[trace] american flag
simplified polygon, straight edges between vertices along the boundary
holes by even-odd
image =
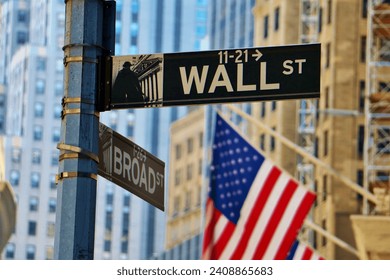
[[[304,243],[300,241],[296,240],[291,248],[289,253],[286,259],[289,260],[324,260],[324,258],[320,255],[313,250],[315,249],[313,249]]]
[[[285,259],[309,210],[315,198],[314,194],[301,186],[286,173],[282,171],[253,147],[217,113],[216,128],[213,145],[209,192],[206,204],[206,219],[202,255],[202,259]]]

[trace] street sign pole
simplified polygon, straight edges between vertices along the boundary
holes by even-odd
[[[102,55],[102,37],[104,0],[66,0],[66,17],[64,59],[65,68],[64,77],[64,91],[61,133],[61,142],[57,145],[60,150],[59,167],[59,172],[57,176],[58,188],[55,242],[55,259],[93,259],[94,248],[96,194],[98,159],[98,149],[99,115],[96,111],[98,57]]]

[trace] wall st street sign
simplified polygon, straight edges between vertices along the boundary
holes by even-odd
[[[98,174],[136,195],[164,212],[164,175],[165,163],[160,160],[142,148],[123,136],[101,123],[99,125],[99,157]]]
[[[271,47],[264,47],[167,54],[155,54],[111,57],[107,66],[109,74],[107,81],[109,85],[108,100],[104,110],[126,108],[172,106],[235,102],[306,98],[318,98],[320,94],[320,44],[307,44]]]

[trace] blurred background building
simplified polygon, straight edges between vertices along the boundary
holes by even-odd
[[[327,259],[390,259],[390,250],[387,246],[390,208],[390,78],[390,38],[389,1],[380,0],[171,0],[117,0],[116,55],[121,55],[194,51],[206,48],[219,49],[321,42],[321,98],[317,100],[277,101],[237,104],[234,111],[230,106],[218,106],[250,139],[252,143],[317,194],[317,199],[309,219],[321,229],[305,226],[300,235]],[[58,171],[58,151],[56,147],[59,140],[63,89],[63,44],[65,17],[63,0],[0,0],[0,128],[4,141],[4,179],[9,181],[18,203],[15,228],[1,255],[2,259],[53,259],[56,196],[55,175]],[[212,106],[117,110],[101,113],[101,121],[166,162],[166,214],[102,178],[98,182],[95,247],[95,259],[198,259],[201,250],[202,208],[207,185],[208,146],[211,134]],[[248,118],[249,115],[277,133],[272,135]],[[320,160],[318,164],[297,153],[298,148]],[[295,144],[297,148],[286,148],[280,136]],[[0,206],[0,218],[4,211]]]

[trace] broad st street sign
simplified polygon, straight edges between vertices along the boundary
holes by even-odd
[[[99,125],[99,157],[98,174],[136,195],[164,212],[164,175],[165,163],[160,160],[123,136],[101,123]]]
[[[198,52],[120,56],[110,57],[106,67],[109,73],[106,83],[110,85],[107,95],[109,99],[104,110],[126,108],[171,106],[235,102],[245,102],[269,100],[307,98],[318,98],[320,94],[320,44],[305,44],[284,46],[234,49]]]

